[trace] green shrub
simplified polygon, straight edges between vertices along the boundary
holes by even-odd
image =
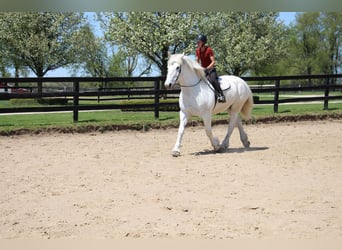
[[[14,99],[10,99],[9,102],[11,105],[22,106],[37,105],[38,103],[36,99],[26,99],[12,98]]]
[[[260,101],[260,97],[258,96],[253,96],[253,99],[254,103],[259,102]]]
[[[178,100],[179,99],[170,99],[168,100],[160,100],[160,104],[163,104],[163,106],[160,106],[159,109],[161,111],[179,111]],[[125,100],[118,103],[121,105],[152,105],[154,104],[154,100]],[[154,107],[152,106],[148,107],[132,107],[122,108],[121,111],[126,112],[146,111],[154,111]]]
[[[68,103],[68,99],[64,98],[46,98],[26,99],[12,98],[14,99],[10,99],[9,102],[11,105],[22,106],[36,106],[40,104],[41,105],[65,105]]]
[[[37,99],[38,103],[42,105],[66,105],[68,103],[68,99],[64,98],[39,98],[41,99]]]

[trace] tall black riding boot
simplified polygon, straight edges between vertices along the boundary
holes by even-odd
[[[223,93],[223,92],[220,87],[220,82],[219,84],[217,73],[215,68],[208,70],[207,75],[208,73],[208,77],[213,86],[215,90],[215,94],[217,95],[218,101],[218,102],[222,103],[226,102],[225,97]]]

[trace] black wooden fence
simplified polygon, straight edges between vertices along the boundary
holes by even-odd
[[[131,77],[127,78],[119,77],[104,78],[84,77],[48,77],[44,78],[0,78],[0,100],[35,98],[59,98],[72,99],[72,105],[43,106],[35,107],[4,107],[0,108],[0,113],[39,112],[64,111],[73,111],[73,120],[78,122],[78,112],[81,110],[127,109],[132,108],[136,110],[149,108],[154,110],[154,116],[157,120],[159,117],[160,108],[164,106],[178,106],[178,102],[160,102],[161,98],[179,97],[178,96],[180,90],[165,90],[162,86],[164,82],[164,78],[160,77]],[[241,77],[249,83],[257,82],[250,86],[255,97],[255,104],[273,104],[274,108],[274,112],[278,112],[278,106],[282,103],[323,101],[324,105],[323,108],[328,110],[328,104],[330,100],[342,100],[342,73],[333,75],[313,75],[291,76],[251,77]],[[150,87],[114,88],[99,88],[85,89],[80,86],[85,83],[107,83],[109,82],[145,82],[151,82]],[[24,83],[39,83],[37,82],[63,84],[68,83],[72,83],[72,88],[61,91],[47,90],[43,88],[43,93],[38,93],[35,87],[27,87],[23,88]],[[147,99],[153,99],[153,103],[147,104],[124,104],[120,103],[102,104],[97,103],[101,100],[105,100],[134,99],[134,98]],[[280,98],[280,93],[306,91],[318,91],[322,91],[322,96],[284,98]],[[261,93],[273,93],[273,100],[263,100],[257,97]],[[88,98],[90,100],[94,100],[94,104],[80,104],[80,100]],[[314,85],[302,84],[303,81],[311,83],[312,79],[316,81]],[[337,91],[341,94],[329,95],[332,90]],[[8,87],[14,84],[18,85],[20,83],[21,87]],[[292,82],[281,85],[282,81]]]
[[[308,102],[319,101],[323,101],[324,105],[323,109],[327,111],[329,100],[342,100],[342,78],[342,74],[334,74],[330,75],[312,75],[290,76],[280,76],[258,77],[241,77],[248,82],[255,81],[260,82],[260,81],[264,82],[265,81],[271,83],[271,85],[266,85],[266,87],[262,87],[252,88],[253,94],[262,93],[274,93],[274,97],[273,100],[255,100],[255,104],[274,104],[274,109],[273,107],[274,112],[278,112],[278,107],[280,103]],[[280,93],[292,92],[311,91],[320,91],[324,92],[322,96],[308,96],[285,98],[280,98]],[[340,91],[341,95],[330,95],[330,90],[336,91]],[[281,81],[290,81],[293,83],[281,86]],[[310,84],[313,79],[319,82],[314,85]]]

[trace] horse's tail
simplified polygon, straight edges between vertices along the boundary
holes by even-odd
[[[248,98],[244,104],[241,110],[242,115],[244,116],[246,120],[252,119],[251,118],[251,114],[253,107],[254,104],[252,92],[250,90],[250,94]]]

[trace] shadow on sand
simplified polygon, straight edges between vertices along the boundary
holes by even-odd
[[[252,147],[246,148],[243,147],[239,148],[233,148],[223,149],[218,151],[210,150],[206,150],[198,152],[191,153],[191,155],[208,155],[215,154],[232,153],[242,153],[252,151],[258,151],[267,150],[270,148],[268,147]]]

